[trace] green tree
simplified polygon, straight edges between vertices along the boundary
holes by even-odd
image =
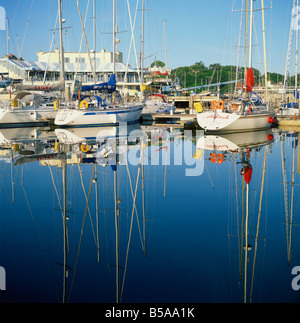
[[[156,66],[157,67],[165,67],[165,63],[161,61],[156,60],[151,64],[151,68]]]

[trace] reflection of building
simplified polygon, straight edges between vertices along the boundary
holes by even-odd
[[[23,84],[32,84],[41,85],[44,79],[45,72],[46,74],[46,82],[50,83],[59,80],[60,72],[60,59],[59,50],[57,49],[53,52],[47,52],[41,51],[37,53],[38,58],[38,62],[31,62],[23,60],[19,60],[12,56],[9,60],[5,57],[0,59],[0,74],[8,75],[12,79],[23,80]],[[67,84],[73,85],[76,74],[76,79],[86,85],[94,83],[93,75],[90,62],[88,56],[90,56],[92,65],[95,70],[96,82],[99,83],[108,81],[113,71],[113,54],[102,49],[101,52],[86,54],[88,53],[65,52],[65,71]],[[139,76],[137,70],[123,64],[123,54],[120,52],[116,52],[116,65],[117,89],[134,96],[140,89]]]

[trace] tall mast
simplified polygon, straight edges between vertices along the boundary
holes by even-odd
[[[283,99],[285,102],[286,98],[286,90],[287,84],[288,72],[290,60],[291,50],[292,44],[293,26],[293,17],[295,5],[295,0],[293,2],[293,6],[291,20],[290,29],[288,46],[288,50],[287,54],[285,70],[284,85]]]
[[[248,63],[247,65],[247,58],[248,42],[248,0],[246,0],[246,6],[245,13],[246,11],[245,20],[245,70],[244,72],[246,78],[246,76]]]
[[[264,70],[265,76],[265,96],[267,100],[268,92],[268,88],[267,81],[268,83],[267,69],[267,65],[266,48],[266,41],[265,24],[265,16],[264,12],[265,12],[264,4],[264,0],[261,0],[262,8],[262,17],[263,33],[263,37],[264,55],[264,66],[265,72]]]
[[[116,56],[115,58],[116,50],[116,35],[117,31],[116,20],[116,0],[113,0],[113,74],[117,73],[116,72]]]
[[[142,26],[141,43],[141,76],[142,84],[144,81],[144,17],[145,5],[145,0],[143,0],[142,3]]]
[[[165,61],[166,68],[168,67],[167,56],[167,47],[166,32],[166,20],[164,20],[164,32],[165,48],[165,59],[166,63]]]
[[[114,195],[115,215],[115,219],[116,247],[116,303],[119,303],[119,256],[119,211],[117,193],[117,165],[116,163],[116,167],[113,171],[114,175]]]
[[[248,65],[250,69],[252,66],[252,49],[253,33],[253,0],[250,0],[250,30],[249,39],[249,63]]]
[[[94,70],[96,74],[96,5],[95,0],[93,0],[93,28],[94,30],[93,29],[94,36],[93,34],[94,38]]]
[[[249,185],[247,182],[246,187],[247,188],[246,195],[246,209],[245,228],[245,256],[244,261],[245,259],[244,266],[244,303],[248,302],[247,301],[247,285],[248,259],[248,230],[249,212]]]
[[[298,86],[298,45],[299,35],[298,28],[296,28],[296,45],[295,43],[296,49],[295,67],[295,102],[297,102],[297,95],[296,91]],[[298,8],[299,4],[299,0],[297,0],[296,12],[296,20],[298,23],[299,13]]]
[[[79,2],[80,1],[76,0],[79,14],[84,37],[87,51],[89,61],[94,81],[95,83],[96,81],[95,72],[93,66],[90,55],[90,52],[86,36],[85,29],[83,21],[79,4]]]
[[[65,303],[66,299],[66,290],[67,270],[67,217],[66,213],[67,193],[67,167],[66,154],[64,154],[64,157],[62,161],[62,168],[63,188],[63,243],[64,249],[63,247],[64,253],[64,258],[63,269],[64,267],[63,276],[63,303]]]
[[[63,41],[63,37],[62,20],[62,0],[58,0],[59,16],[59,26],[60,44],[60,78],[64,80],[65,78],[64,60],[64,54]]]
[[[239,39],[238,48],[237,61],[236,72],[235,81],[236,79],[235,85],[235,89],[234,91],[236,94],[237,90],[238,78],[239,72],[239,68],[240,58],[239,60],[240,54],[240,49],[241,39],[243,23],[243,14],[244,4],[244,0],[243,0],[242,5],[242,9],[240,21],[240,30]],[[245,63],[245,67],[247,66]]]
[[[9,21],[7,16],[6,20],[7,30],[7,72],[9,78]]]

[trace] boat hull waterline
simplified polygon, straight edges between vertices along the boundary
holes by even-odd
[[[265,112],[257,114],[244,115],[231,113],[219,112],[205,112],[197,114],[197,119],[199,126],[203,129],[208,131],[219,132],[238,132],[267,129],[271,127],[272,123],[270,123],[270,117],[272,117],[272,113]]]
[[[65,109],[59,110],[55,119],[54,124],[60,126],[72,126],[111,125],[116,125],[124,122],[131,123],[138,122],[141,116],[143,106],[136,106],[131,108],[118,109],[96,110],[87,110]]]
[[[210,151],[220,151],[224,152],[228,151],[235,152],[241,149],[253,148],[265,145],[273,141],[274,137],[270,128],[266,130],[257,131],[253,131],[238,133],[239,132],[225,134],[221,135],[206,135],[200,138],[197,143],[197,149],[200,149]]]
[[[36,125],[43,124],[47,124],[49,120],[55,118],[55,114],[54,109],[44,108],[38,109],[40,108],[19,108],[15,109],[0,109],[0,127],[16,127]]]

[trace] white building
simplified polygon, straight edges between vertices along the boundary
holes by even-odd
[[[31,62],[23,60],[19,60],[5,57],[0,59],[0,73],[13,79],[22,80],[23,84],[28,84],[41,85],[44,83],[51,83],[59,80],[60,76],[60,54],[58,48],[53,52],[47,52],[41,51],[37,53],[38,58],[38,62]],[[66,84],[72,88],[75,83],[75,79],[85,85],[97,83],[107,82],[113,72],[113,53],[102,50],[96,53],[92,52],[88,55],[87,53],[64,52],[65,62],[65,72]],[[120,52],[116,52],[116,68],[117,90],[121,91],[130,95],[136,95],[140,90],[140,80],[137,70],[123,64],[123,54]]]
[[[64,52],[64,59],[66,64],[89,64],[89,56],[94,66],[95,60],[96,58],[96,67],[102,64],[113,63],[113,52],[106,52],[103,48],[100,53],[91,52],[90,55],[86,52],[82,53],[74,52]],[[60,52],[58,48],[53,52],[47,52],[41,51],[37,53],[38,62],[51,64],[52,63],[60,63]],[[118,51],[115,56],[117,63],[123,63],[123,54]]]

